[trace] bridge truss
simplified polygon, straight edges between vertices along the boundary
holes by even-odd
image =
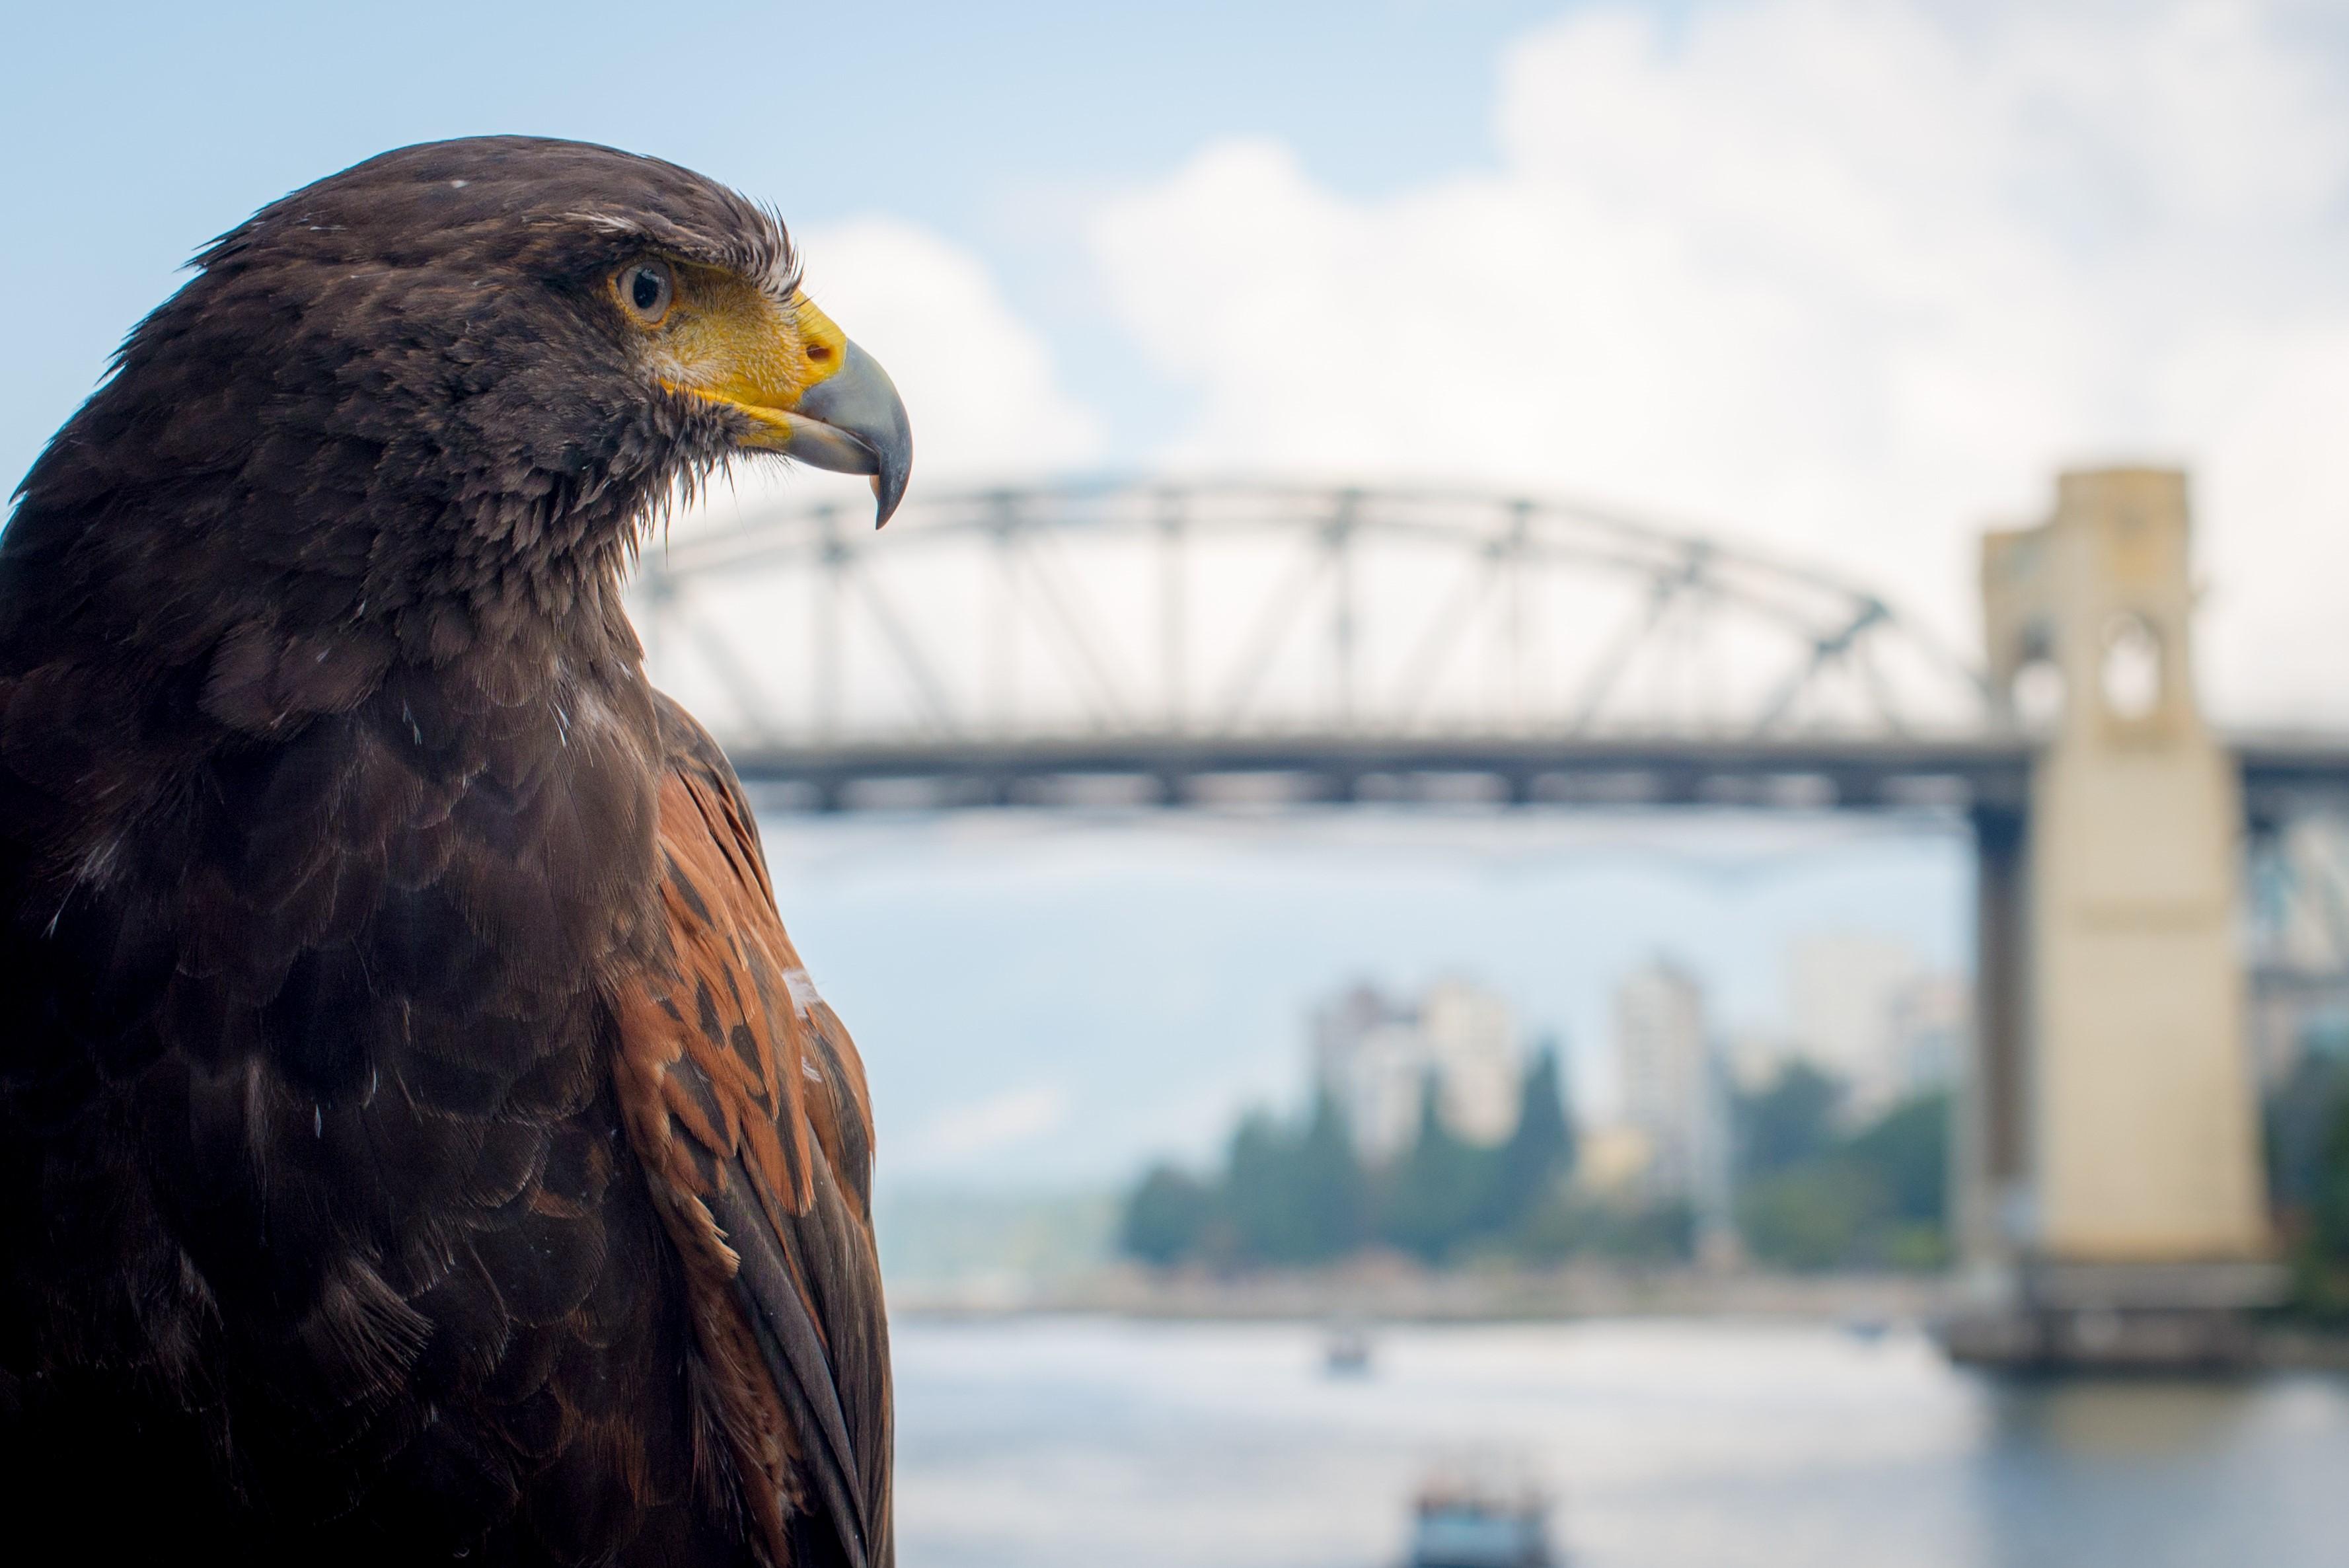
[[[1166,799],[1230,776],[1303,778],[1307,795],[1358,797],[1427,775],[1482,775],[1517,799],[1557,792],[1557,780],[1617,779],[1618,792],[1700,796],[1726,779],[1824,779],[1830,796],[1878,788],[1879,775],[2012,773],[2020,753],[1992,725],[1981,676],[1969,662],[1865,587],[1723,541],[1565,501],[1444,491],[1222,482],[1075,484],[917,498],[878,536],[847,507],[807,506],[677,539],[648,552],[635,606],[657,679],[703,714],[750,779],[807,788],[820,805],[851,804],[909,780],[999,800],[1069,780],[1126,778]]]

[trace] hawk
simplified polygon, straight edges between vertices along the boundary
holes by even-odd
[[[744,792],[710,736],[648,684],[621,597],[624,569],[667,504],[727,462],[766,452],[872,477],[884,522],[906,487],[911,434],[889,377],[805,296],[786,230],[758,205],[683,168],[591,145],[502,137],[408,147],[278,200],[201,253],[192,279],[129,335],[109,377],[41,453],[0,536],[0,1422],[14,1528],[105,1562],[891,1564],[891,1378],[869,1204],[873,1137],[861,1061],[785,936]]]

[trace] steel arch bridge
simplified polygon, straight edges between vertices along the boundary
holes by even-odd
[[[806,505],[678,539],[648,551],[634,606],[657,679],[702,714],[767,803],[822,806],[1249,799],[1389,799],[1487,792],[1508,799],[1695,799],[1837,804],[2019,788],[2023,745],[1995,718],[1982,674],[1866,587],[1717,539],[1568,501],[1449,490],[1213,482],[1090,482],[917,498],[878,536],[845,506]]]
[[[1970,824],[1975,861],[1976,1004],[1958,1134],[1957,1231],[1971,1265],[2008,1283],[2002,1306],[1965,1330],[1965,1355],[2043,1365],[2089,1346],[2089,1325],[2193,1317],[2270,1299],[2251,1057],[2270,1079],[2295,1060],[2309,1021],[2349,1007],[2349,735],[2214,735],[2194,693],[2185,475],[2113,469],[2064,475],[2047,522],[1985,537],[1986,675],[1864,587],[1710,537],[1567,502],[1444,491],[1243,483],[1107,483],[972,492],[916,501],[879,538],[847,509],[802,508],[682,537],[650,554],[636,608],[658,679],[708,718],[764,807],[1189,805],[1433,799],[1837,808],[1919,804]],[[2034,665],[2059,703],[2042,721],[2019,699]],[[2252,922],[2237,918],[2248,848]]]

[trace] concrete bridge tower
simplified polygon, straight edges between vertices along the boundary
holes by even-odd
[[[1961,1238],[1977,1278],[1994,1283],[2001,1305],[1952,1346],[1996,1359],[2169,1359],[2223,1351],[2231,1313],[2272,1289],[2254,1086],[2248,1051],[2238,914],[2240,780],[2203,720],[2191,680],[2189,519],[2185,476],[2167,469],[2111,469],[2063,475],[2054,519],[2038,527],[1986,536],[1983,583],[1990,679],[2007,718],[2042,736],[2024,808],[1981,810],[1981,1000],[1973,1085],[1961,1134]]]

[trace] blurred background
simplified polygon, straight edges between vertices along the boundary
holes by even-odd
[[[82,5],[12,13],[0,79],[10,210],[0,472],[20,475],[197,245],[287,190],[395,144],[496,130],[597,139],[687,164],[776,205],[805,248],[810,293],[895,374],[918,428],[914,499],[877,538],[823,475],[742,469],[650,550],[636,607],[657,675],[728,740],[757,797],[785,919],[868,1060],[881,1126],[880,1225],[898,1344],[901,1536],[905,1564],[1615,1564],[2327,1563],[2349,1527],[2349,10],[2324,3],[1934,4],[1922,0],[1162,5],[448,5],[392,7]]]

